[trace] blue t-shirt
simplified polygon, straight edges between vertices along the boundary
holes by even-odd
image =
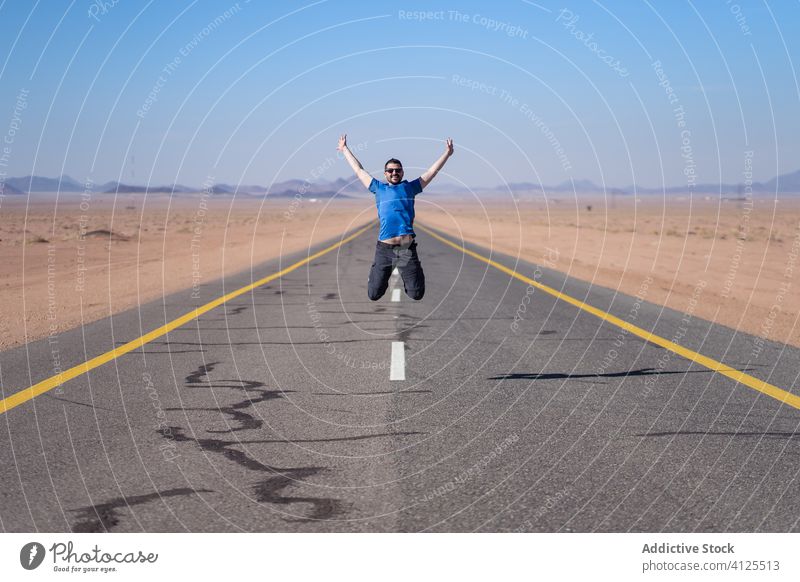
[[[381,182],[373,178],[368,189],[375,194],[376,203],[380,224],[379,241],[402,235],[415,234],[413,230],[413,221],[415,216],[414,205],[415,196],[423,190],[419,178],[409,182],[405,180],[396,185]]]

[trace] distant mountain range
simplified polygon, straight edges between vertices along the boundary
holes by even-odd
[[[102,184],[84,184],[66,175],[56,178],[33,176],[9,178],[5,181],[4,194],[17,195],[32,192],[83,192],[87,190],[92,193],[196,193],[206,191],[214,195],[243,195],[257,197],[283,197],[308,196],[318,198],[344,197],[350,199],[350,194],[366,196],[365,188],[356,180],[346,180],[342,178],[332,181],[323,181],[312,183],[297,179],[274,183],[267,187],[258,185],[233,185],[220,183],[204,188],[196,188],[177,184],[162,186],[146,186],[125,184],[113,181]],[[515,194],[546,192],[568,192],[622,194],[688,194],[687,185],[662,188],[627,186],[622,188],[598,185],[588,180],[564,181],[556,185],[543,185],[532,182],[520,182],[492,187],[469,188],[461,186],[434,183],[431,188],[435,192],[474,192],[488,195],[511,192]],[[800,193],[800,170],[778,176],[768,181],[751,183],[752,192],[760,194],[778,194]],[[718,193],[743,196],[746,191],[744,184],[696,184],[694,193]]]
[[[364,192],[363,186],[358,182],[348,181],[342,178],[332,181],[325,181],[317,183],[309,183],[302,180],[291,180],[275,183],[268,187],[257,185],[233,185],[222,183],[196,188],[178,184],[145,186],[128,184],[112,181],[101,184],[87,184],[81,183],[67,175],[54,178],[36,176],[14,177],[5,180],[5,194],[10,195],[24,194],[29,192],[40,193],[126,193],[193,193],[208,192],[214,195],[244,195],[258,197],[292,197],[299,195],[320,198],[341,197],[350,198],[345,192]]]
[[[530,182],[511,183],[488,188],[468,188],[461,186],[455,186],[448,188],[449,192],[506,193],[510,190],[514,194],[543,192],[554,193],[598,193],[631,195],[635,193],[639,195],[660,194],[678,194],[689,195],[687,186],[675,186],[660,188],[637,186],[632,185],[624,187],[600,186],[589,180],[577,180],[573,182],[565,181],[555,185],[542,185],[538,183]],[[794,172],[778,176],[766,182],[753,182],[750,186],[754,194],[800,194],[800,170]],[[717,194],[744,196],[747,191],[744,183],[731,184],[725,183],[720,184],[705,183],[696,185],[693,189],[694,193]]]
[[[0,192],[5,195],[23,195],[24,193],[10,184],[4,183]]]

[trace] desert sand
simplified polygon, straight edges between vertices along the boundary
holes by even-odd
[[[643,294],[645,300],[687,312],[700,285],[701,294],[691,307],[694,315],[764,338],[800,347],[800,283],[800,199],[722,201],[715,197],[674,198],[617,196],[615,200],[561,195],[480,201],[437,194],[423,197],[417,203],[417,221],[494,250],[561,271],[571,276],[632,295]],[[300,201],[285,199],[265,200],[219,197],[147,195],[95,196],[87,203],[78,195],[56,197],[45,194],[5,198],[0,207],[0,349],[5,349],[101,318],[172,292],[241,271],[283,254],[302,250],[375,219],[371,199]]]
[[[417,217],[420,222],[497,251],[561,271],[579,279],[635,296],[643,294],[646,300],[763,338],[800,347],[800,198],[723,200],[713,195],[665,198],[657,196],[575,197],[562,194],[492,202],[462,201],[450,198],[432,199],[430,204],[417,204]]]

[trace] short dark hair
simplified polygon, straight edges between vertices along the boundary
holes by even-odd
[[[393,163],[400,165],[400,166],[402,170],[402,164],[398,159],[392,158],[385,162],[384,167],[385,171],[388,164]]]

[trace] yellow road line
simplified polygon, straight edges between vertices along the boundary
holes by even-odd
[[[0,415],[70,380],[136,349],[199,317],[215,308],[260,286],[279,278],[351,241],[374,225],[374,221],[342,240],[282,270],[214,300],[144,335],[121,346],[98,356],[20,391],[0,401]]]
[[[513,277],[597,317],[629,332],[645,340],[668,350],[746,386],[769,396],[781,402],[800,410],[800,396],[763,381],[708,357],[645,330],[604,311],[556,290],[518,273],[514,270],[448,240],[427,228],[418,224],[419,228],[436,239],[472,257],[488,264]]]

